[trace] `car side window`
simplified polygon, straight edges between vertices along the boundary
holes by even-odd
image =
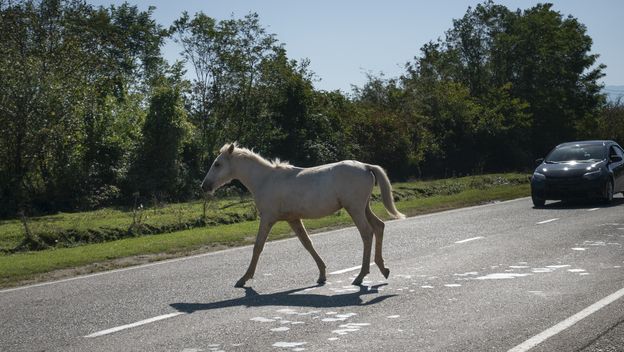
[[[624,160],[624,149],[623,151],[620,147],[616,146],[611,147],[615,150],[616,154],[623,158]]]

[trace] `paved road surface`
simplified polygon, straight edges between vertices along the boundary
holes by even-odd
[[[364,350],[415,351],[624,351],[624,198],[617,198],[612,206],[555,203],[543,209],[533,209],[528,198],[388,222],[384,245],[386,263],[392,272],[386,281],[374,266],[363,287],[350,286],[361,258],[361,239],[353,228],[313,235],[313,243],[330,268],[327,285],[314,285],[318,273],[313,261],[296,239],[267,243],[254,279],[247,283],[253,288],[235,289],[233,285],[246,268],[252,249],[247,247],[39,285],[0,291],[0,351],[359,351]]]

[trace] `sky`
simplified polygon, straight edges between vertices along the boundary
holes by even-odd
[[[366,82],[367,74],[382,75],[388,78],[397,77],[405,72],[404,65],[420,54],[420,48],[428,42],[443,38],[445,32],[452,27],[452,20],[462,18],[469,6],[473,7],[484,1],[454,0],[393,0],[383,1],[361,0],[320,0],[310,1],[288,0],[128,0],[129,3],[145,11],[150,5],[156,7],[152,16],[160,24],[168,28],[185,10],[191,15],[200,11],[218,20],[243,17],[252,12],[258,13],[262,26],[284,44],[290,59],[300,60],[306,58],[310,60],[310,68],[316,76],[315,88],[323,90],[341,90],[346,93],[351,92],[353,85],[360,87]],[[598,62],[607,65],[602,82],[608,86],[624,86],[624,47],[621,36],[624,31],[624,0],[555,0],[553,9],[565,16],[571,15],[587,26],[587,33],[593,40],[592,53],[599,54]],[[512,10],[529,8],[541,2],[530,0],[500,0],[495,2]],[[180,58],[180,48],[170,41],[163,49],[163,54],[170,63]],[[86,0],[96,6],[120,5],[124,0]]]

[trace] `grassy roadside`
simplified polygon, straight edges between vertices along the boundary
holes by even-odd
[[[230,224],[196,228],[180,231],[147,236],[126,238],[109,242],[90,244],[67,248],[60,248],[0,255],[0,288],[122,267],[229,247],[252,243],[258,226],[258,219]],[[399,210],[409,216],[480,204],[496,200],[504,200],[527,196],[529,192],[528,182],[522,182],[527,176],[517,174],[507,175],[488,175],[485,183],[475,177],[425,182],[399,183],[394,185]],[[336,214],[320,219],[305,221],[306,227],[311,231],[333,227],[350,226],[352,223],[346,212],[342,211]],[[272,230],[270,239],[274,240],[291,236],[290,229],[286,223],[280,221]],[[375,201],[372,206],[375,213],[386,218],[388,217],[381,203]]]

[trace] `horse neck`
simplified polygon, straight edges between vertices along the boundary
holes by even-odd
[[[256,194],[256,191],[259,190],[269,174],[273,171],[273,168],[258,161],[248,158],[240,157],[235,159],[235,166],[234,168],[235,174],[234,178],[239,180],[252,194]]]

